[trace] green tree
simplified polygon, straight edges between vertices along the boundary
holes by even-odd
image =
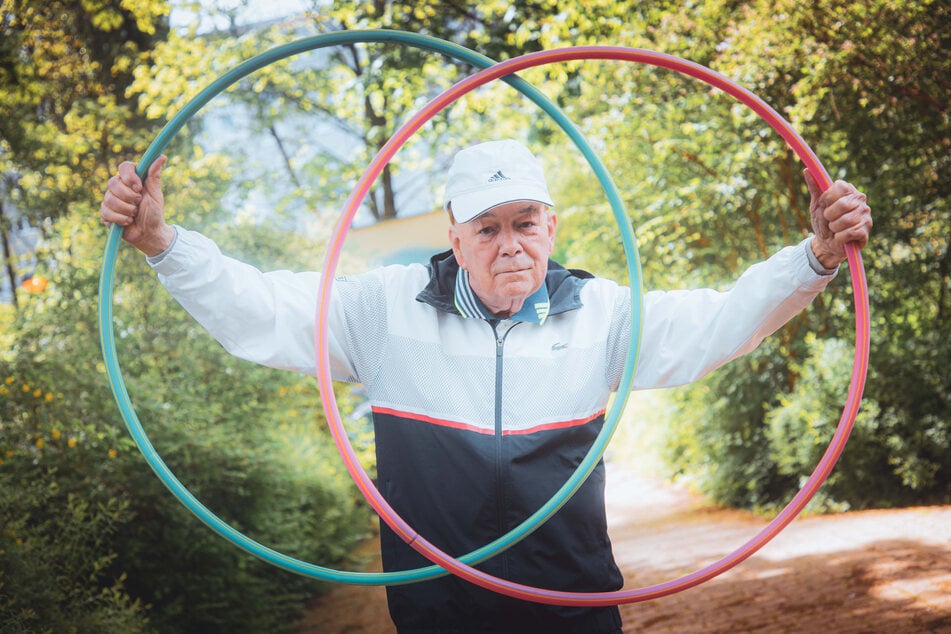
[[[276,198],[293,210],[337,209],[364,166],[409,114],[438,92],[474,70],[464,64],[397,44],[346,45],[262,69],[220,100],[247,113],[246,125],[257,132],[259,142],[269,144],[283,169],[275,170],[271,160],[262,165],[258,144],[246,152],[232,148],[241,157],[249,187],[277,189]],[[237,62],[293,38],[320,32],[373,28],[399,29],[448,39],[500,60],[556,43],[584,43],[617,34],[630,17],[646,11],[634,3],[589,2],[585,9],[548,2],[467,4],[441,1],[421,3],[381,2],[339,2],[329,6],[317,3],[308,15],[259,29],[228,28],[205,34],[172,35],[152,57],[160,70],[143,70],[134,87],[151,117],[162,118],[173,112],[211,77]],[[441,174],[451,153],[476,139],[536,133],[538,116],[516,97],[517,110],[495,108],[495,97],[475,96],[436,119],[387,166],[365,203],[370,218],[375,221],[428,209],[419,207],[438,195]],[[565,75],[558,70],[547,81],[554,85]],[[417,173],[424,182],[409,181]]]
[[[789,111],[844,172],[859,181],[873,203],[876,216],[874,242],[866,253],[872,296],[873,324],[872,369],[867,390],[868,415],[853,435],[858,450],[847,455],[829,490],[862,506],[951,499],[951,462],[945,449],[951,426],[951,377],[946,370],[951,348],[944,334],[951,328],[951,210],[948,203],[951,192],[951,55],[950,9],[946,3],[925,1],[909,3],[879,1],[871,3],[829,2],[812,12],[790,5],[785,27],[805,34],[799,55],[774,39],[791,66],[799,61],[809,73],[790,67],[796,104]],[[834,329],[847,331],[848,314],[839,307]],[[762,38],[754,38],[751,45],[762,48]],[[854,479],[847,476],[854,463]],[[872,465],[867,456],[879,456]]]
[[[116,3],[15,4],[16,15],[3,14],[4,45],[12,51],[1,99],[4,109],[2,158],[5,172],[16,176],[17,186],[11,196],[19,211],[44,224],[48,290],[23,299],[16,318],[0,327],[0,525],[0,631],[52,631],[107,632],[286,631],[320,584],[282,572],[243,554],[203,526],[169,495],[148,468],[124,431],[105,380],[97,338],[97,289],[104,232],[95,214],[106,180],[118,161],[140,151],[152,134],[153,120],[140,112],[136,92],[126,92],[131,76],[149,63],[132,41],[119,46],[126,60],[106,67],[82,52],[72,30],[97,32],[97,52],[107,55],[108,32],[119,41],[128,36],[130,12]],[[355,541],[366,536],[370,516],[339,463],[327,434],[320,431],[319,402],[312,379],[246,365],[226,354],[169,299],[137,253],[121,249],[114,324],[126,379],[140,416],[167,465],[216,513],[257,540],[303,559],[329,565],[344,563]],[[251,226],[232,231],[233,220],[222,201],[234,167],[229,158],[200,152],[187,132],[176,139],[166,179],[173,217],[217,234],[221,243],[246,260],[274,264],[259,244],[272,244],[288,266],[313,267],[320,252],[302,239]],[[27,79],[56,77],[63,94],[52,84]],[[19,107],[31,114],[16,121]],[[70,27],[64,16],[82,22]],[[100,80],[85,75],[102,71]]]
[[[14,289],[19,273],[7,243],[14,221],[21,218],[48,231],[48,221],[68,212],[76,203],[98,197],[116,156],[141,151],[141,139],[131,131],[144,123],[126,89],[132,80],[132,71],[144,54],[166,35],[168,6],[163,0],[133,3],[105,0],[92,2],[4,0],[0,4],[0,172],[4,184],[0,188],[0,227],[4,240],[5,273]]]
[[[723,12],[669,15],[657,39],[672,38],[668,52],[679,52],[740,81],[785,115],[805,136],[836,178],[847,178],[868,194],[877,220],[872,242],[863,254],[870,279],[873,319],[872,361],[865,403],[845,454],[825,491],[831,501],[863,507],[950,499],[951,467],[944,447],[951,422],[950,384],[946,370],[949,272],[949,104],[948,9],[940,3],[836,2],[809,5],[722,4]],[[807,232],[806,198],[793,155],[742,109],[715,101],[710,95],[682,95],[648,85],[618,93],[635,95],[636,108],[611,121],[617,131],[624,121],[637,121],[632,153],[617,158],[626,182],[638,183],[634,214],[649,275],[674,276],[689,283],[724,284],[748,263]],[[673,421],[669,454],[681,472],[698,477],[720,501],[749,506],[772,505],[787,500],[816,463],[835,425],[845,397],[849,347],[805,336],[851,340],[851,297],[842,278],[805,313],[754,354],[677,396],[682,407]],[[699,32],[705,35],[696,54],[680,50],[680,42],[696,43]],[[675,282],[655,277],[664,286]]]
[[[519,3],[485,2],[476,5],[441,0],[429,2],[342,2],[313,11],[315,25],[324,32],[370,28],[399,29],[449,40],[475,50],[498,61],[542,48],[544,32],[556,30],[563,35],[585,33],[601,19],[611,18],[615,29],[622,14],[616,3],[589,2],[588,13],[547,1]],[[332,104],[334,117],[341,118],[353,133],[355,144],[366,149],[359,157],[363,164],[388,141],[397,126],[427,99],[477,69],[457,60],[445,59],[400,45],[351,46],[334,51],[330,58],[338,74],[322,95],[323,102]],[[397,201],[394,180],[396,172],[430,166],[434,159],[441,175],[447,156],[457,149],[488,136],[497,137],[507,133],[525,135],[524,113],[513,114],[515,119],[500,129],[495,127],[488,113],[492,110],[491,99],[471,100],[462,117],[447,110],[423,132],[425,149],[407,160],[405,151],[399,162],[385,167],[378,187],[368,198],[369,209],[376,221],[397,216],[402,201]]]
[[[824,492],[826,504],[862,507],[945,500],[951,496],[951,465],[944,447],[951,422],[947,332],[951,220],[948,209],[950,76],[948,10],[937,2],[829,2],[816,5],[716,2],[665,8],[659,19],[633,24],[617,33],[618,43],[661,50],[707,65],[751,89],[791,121],[822,158],[834,178],[847,178],[870,196],[876,223],[871,244],[863,254],[870,281],[873,321],[871,368],[864,402],[850,444]],[[750,263],[806,236],[811,229],[798,158],[754,115],[731,100],[669,72],[628,66],[609,70],[586,66],[559,90],[566,109],[602,147],[604,157],[624,193],[638,236],[648,289],[726,285]],[[787,501],[818,460],[836,424],[846,394],[852,319],[846,270],[804,313],[748,357],[721,370],[696,387],[673,392],[677,413],[664,423],[670,430],[667,453],[675,472],[693,478],[720,501],[741,506],[768,506]],[[558,149],[554,180],[561,185],[556,196],[562,210],[560,258],[623,280],[624,256],[600,193],[589,186],[591,178],[566,149]]]
[[[83,631],[134,631],[139,628],[160,632],[284,631],[291,627],[309,597],[322,590],[321,584],[280,571],[245,555],[201,524],[176,501],[149,470],[122,425],[105,381],[97,343],[96,293],[102,232],[91,211],[59,219],[51,246],[58,256],[49,291],[26,302],[10,330],[3,333],[4,355],[0,361],[0,482],[7,493],[0,505],[0,522],[15,532],[3,534],[4,577],[0,595],[3,631],[22,623],[22,631],[60,629],[60,623],[90,623]],[[328,433],[322,432],[317,391],[312,379],[254,366],[229,356],[169,298],[137,253],[124,249],[119,262],[114,324],[125,378],[140,418],[159,454],[182,482],[215,513],[256,540],[301,559],[332,566],[345,563],[354,544],[368,534],[370,516],[336,456]],[[196,216],[190,219],[243,259],[271,266],[275,254],[264,255],[257,243],[282,245],[282,261],[298,267],[315,267],[314,260],[288,262],[289,254],[320,254],[285,235],[245,226],[235,232]],[[225,161],[208,157],[168,171],[169,203],[178,206],[200,194],[207,201],[221,195],[226,185]],[[35,571],[49,571],[40,582]],[[345,413],[349,397],[341,395]]]

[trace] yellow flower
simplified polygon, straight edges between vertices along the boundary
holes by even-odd
[[[51,402],[54,398],[53,394],[49,392],[48,391],[45,395],[45,401],[47,402]]]
[[[35,444],[38,449],[43,449],[45,442],[44,438],[41,437],[37,439]]]
[[[13,376],[9,376],[5,379],[5,383],[8,385],[12,384],[14,381],[15,380]]]
[[[116,458],[117,456],[117,451],[114,449],[109,449],[108,452],[108,456],[111,458]]]
[[[0,395],[4,395],[8,394],[8,388],[5,386],[0,386]]]
[[[33,393],[33,396],[37,398],[41,397],[43,395],[43,391],[41,389],[37,388]]]
[[[78,441],[74,438],[69,438],[67,442],[68,447],[72,448],[76,446],[77,442]]]
[[[51,433],[51,436],[53,440],[58,440],[61,436],[61,432],[57,429],[53,429]]]
[[[30,391],[31,389],[30,385],[28,384],[24,384],[22,387],[22,391],[26,393]]]
[[[14,456],[14,451],[12,450],[7,450],[6,453],[6,457],[8,457],[9,458]]]

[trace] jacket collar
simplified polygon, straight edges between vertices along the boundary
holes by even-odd
[[[430,276],[429,281],[422,291],[416,296],[416,300],[429,305],[441,311],[462,316],[455,303],[457,278],[459,267],[451,250],[446,250],[431,257],[427,266]],[[582,304],[580,297],[581,289],[586,282],[594,277],[589,273],[581,270],[567,269],[553,260],[549,260],[545,283],[550,303],[548,316],[566,312],[580,308]]]

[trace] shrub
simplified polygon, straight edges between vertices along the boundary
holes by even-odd
[[[102,455],[90,461],[89,449],[69,444],[72,439],[51,437],[47,443],[40,443],[44,436],[35,438],[32,448],[21,446],[11,450],[10,434],[3,434],[4,460],[0,473],[4,494],[0,499],[0,523],[5,527],[0,537],[0,632],[77,632],[122,634],[147,631],[145,607],[126,592],[124,575],[113,576],[109,571],[117,556],[112,544],[117,532],[127,526],[132,517],[128,502],[103,489],[89,491],[82,486],[73,467],[78,464],[102,464]]]
[[[822,339],[810,335],[790,349],[780,350],[777,341],[767,340],[756,352],[721,369],[697,385],[674,392],[676,407],[667,424],[670,430],[664,445],[664,457],[677,476],[688,479],[720,503],[772,512],[787,503],[816,466],[827,447],[838,424],[846,397],[852,367],[853,343],[834,338]],[[818,510],[858,509],[951,501],[951,464],[946,449],[950,429],[947,409],[934,401],[935,375],[927,368],[906,368],[902,377],[877,370],[900,358],[880,357],[870,371],[864,397],[846,448],[811,508]],[[907,395],[895,390],[897,384],[904,385]],[[776,392],[771,386],[789,386]]]
[[[72,238],[73,265],[51,272],[49,292],[30,301],[2,337],[9,351],[0,361],[0,483],[0,516],[5,532],[0,537],[2,631],[153,632],[277,632],[291,629],[308,599],[325,588],[320,583],[273,567],[245,554],[207,528],[176,501],[153,474],[125,431],[105,380],[98,344],[95,301],[98,270],[80,226]],[[326,566],[345,566],[354,543],[368,536],[371,515],[341,466],[322,422],[314,379],[263,368],[230,357],[168,298],[137,255],[124,255],[116,295],[116,333],[125,379],[139,416],[159,454],[179,479],[215,514],[261,543],[296,557]],[[348,392],[339,395],[346,412]]]

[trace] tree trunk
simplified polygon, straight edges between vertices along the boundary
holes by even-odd
[[[2,240],[3,256],[4,269],[10,284],[12,303],[15,309],[18,309],[18,303],[16,291],[16,272],[14,264],[14,256],[10,243],[8,226],[5,214],[2,200],[0,200],[0,240]]]
[[[396,217],[397,213],[395,201],[395,194],[393,184],[392,172],[389,165],[385,165],[381,175],[382,179],[383,193],[383,219],[391,219]]]

